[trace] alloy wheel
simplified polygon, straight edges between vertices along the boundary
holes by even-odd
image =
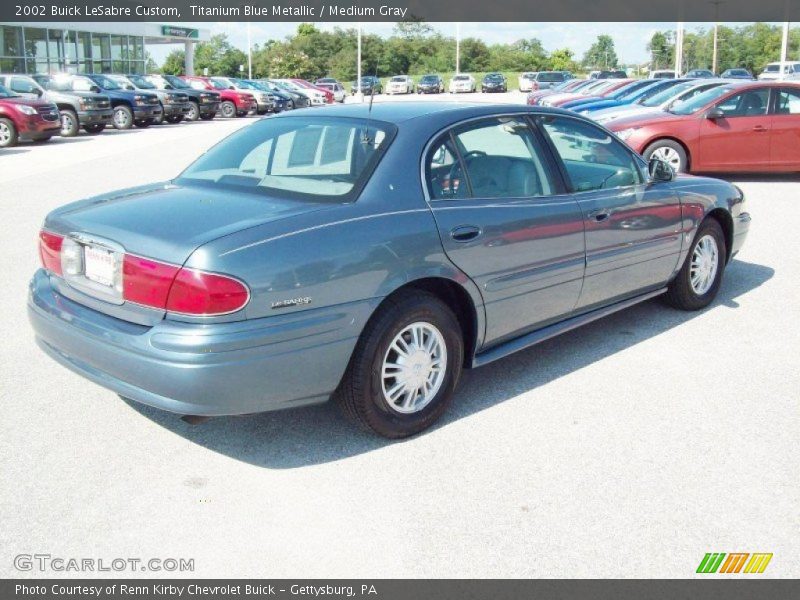
[[[384,399],[394,411],[404,414],[411,414],[421,411],[432,401],[439,391],[445,379],[447,364],[447,349],[443,334],[433,325],[426,322],[416,322],[407,326],[392,340],[384,357],[381,369],[381,385]]]
[[[196,121],[199,117],[199,111],[198,107],[194,104],[190,103],[189,111],[186,116],[187,119],[191,121]]]
[[[7,124],[0,122],[0,146],[3,146],[9,143],[11,139],[11,131]]]
[[[696,245],[692,255],[689,273],[691,287],[695,294],[699,296],[706,294],[713,285],[719,266],[719,252],[716,240],[710,235],[704,235]]]
[[[123,110],[116,110],[113,116],[114,124],[119,127],[123,128],[127,127],[130,123],[129,121],[127,112]]]
[[[62,136],[69,135],[72,130],[74,126],[74,122],[71,115],[67,112],[61,114],[61,130],[60,132]]]

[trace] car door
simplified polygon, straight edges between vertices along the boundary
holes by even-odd
[[[765,86],[746,89],[728,96],[717,102],[712,109],[719,109],[722,113],[721,118],[701,118],[697,146],[699,150],[694,158],[693,170],[737,171],[757,169],[761,167],[768,167],[770,162],[770,147],[771,117],[768,113],[769,99],[769,88]]]
[[[775,99],[771,119],[770,154],[771,168],[796,171],[800,169],[800,87],[774,88]]]
[[[454,128],[432,144],[426,156],[426,175],[430,204],[447,256],[478,285],[484,298],[487,322],[485,344],[491,345],[522,334],[560,318],[574,310],[580,292],[585,262],[583,222],[578,204],[565,191],[557,169],[538,132],[521,116],[482,118]]]
[[[585,310],[664,285],[675,271],[681,248],[681,210],[679,198],[668,183],[650,183],[644,173],[642,161],[606,130],[585,121],[566,116],[542,115],[537,119],[559,159],[585,223],[586,271],[578,308]]]

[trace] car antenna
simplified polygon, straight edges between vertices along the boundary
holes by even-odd
[[[372,143],[372,141],[369,137],[369,127],[371,124],[371,113],[373,104],[375,89],[375,81],[377,78],[378,67],[376,62],[375,74],[375,78],[372,82],[368,112],[366,125],[366,129],[361,141],[364,145],[368,145]]]

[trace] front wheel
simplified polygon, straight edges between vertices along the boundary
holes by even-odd
[[[18,134],[13,122],[9,119],[4,118],[0,118],[0,147],[12,147],[16,145],[18,141]]]
[[[113,124],[116,129],[121,130],[125,130],[129,129],[133,126],[134,122],[132,110],[128,106],[120,105],[114,108],[113,119]]]
[[[234,103],[230,101],[225,101],[221,103],[220,108],[221,115],[226,118],[233,118],[237,116],[237,111],[236,107]]]
[[[216,114],[211,113],[207,113],[200,116],[200,119],[206,121],[210,121],[214,119],[215,115]]]
[[[200,111],[198,103],[191,101],[189,103],[189,109],[186,115],[186,120],[192,122],[197,121],[200,117]]]
[[[180,123],[184,118],[185,117],[181,114],[182,115],[172,115],[165,118],[169,123],[174,124]]]
[[[668,163],[676,173],[688,172],[688,160],[686,152],[681,144],[672,140],[657,140],[648,146],[643,153],[644,158],[649,161],[653,157],[658,158]]]
[[[61,127],[60,134],[63,137],[73,137],[78,134],[80,127],[79,121],[77,115],[74,110],[65,109],[60,112]]]
[[[105,129],[105,123],[96,123],[94,124],[87,124],[83,126],[85,131],[90,134],[97,134],[101,132]]]
[[[724,234],[718,221],[708,217],[699,227],[688,255],[680,271],[669,287],[665,299],[673,307],[688,311],[699,310],[709,305],[717,295],[721,282],[727,258],[727,251]]]
[[[447,409],[462,372],[464,348],[461,330],[455,315],[438,297],[423,291],[413,291],[388,300],[369,321],[354,352],[342,381],[336,393],[336,398],[346,415],[361,426],[384,437],[395,439],[413,435],[431,426]]]

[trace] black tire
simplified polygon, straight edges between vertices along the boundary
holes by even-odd
[[[74,110],[66,109],[60,111],[61,127],[60,133],[61,137],[74,137],[80,132],[80,125],[78,117]]]
[[[210,113],[211,114],[207,113],[208,114],[204,114],[200,115],[200,119],[206,121],[210,121],[214,119],[215,115],[216,114]]]
[[[220,106],[220,112],[221,116],[226,118],[230,118],[237,117],[238,113],[236,105],[231,101],[223,101]]]
[[[198,102],[190,101],[189,104],[189,110],[185,116],[186,120],[192,122],[196,121],[201,118],[200,110]]]
[[[103,123],[97,123],[93,124],[88,124],[83,126],[84,130],[90,134],[97,134],[101,132],[105,129],[106,125]]]
[[[713,301],[719,291],[727,259],[727,251],[724,234],[718,221],[713,218],[707,218],[699,227],[684,263],[678,274],[670,284],[664,298],[667,303],[677,309],[688,311],[695,311],[706,307]],[[707,237],[713,238],[717,251],[716,270],[710,287],[700,293],[692,286],[692,272],[695,253],[698,245]]]
[[[34,137],[32,138],[32,142],[38,144],[46,143],[46,142],[50,141],[53,136],[54,135],[42,135],[44,136],[40,136]]]
[[[677,165],[668,158],[666,159],[671,165],[676,172],[683,173],[688,172],[689,163],[687,153],[681,144],[675,141],[666,139],[657,140],[649,145],[643,152],[643,157],[649,161],[653,154],[659,151],[666,154],[670,157],[674,156],[676,161],[680,161]]]
[[[335,397],[346,416],[363,428],[390,439],[402,438],[416,434],[429,427],[442,416],[450,403],[462,371],[464,348],[461,329],[455,315],[438,297],[423,291],[410,291],[386,301],[371,318],[360,338]],[[411,324],[421,322],[434,326],[442,336],[447,355],[444,374],[439,389],[426,405],[416,412],[405,413],[395,410],[384,397],[382,369],[383,362],[395,337]]]
[[[135,125],[140,128],[146,128],[155,123],[156,122],[152,119],[141,119],[135,121]]]
[[[116,129],[121,130],[129,130],[134,124],[133,112],[127,105],[119,105],[114,108],[113,124]]]
[[[17,145],[18,141],[18,133],[14,124],[10,119],[0,118],[0,147],[12,147]]]
[[[177,124],[183,121],[184,117],[182,114],[180,115],[173,115],[166,117],[166,121],[167,121],[172,124]]]
[[[161,111],[159,115],[153,118],[147,119],[150,124],[159,125],[163,124],[165,120],[165,115],[163,105],[160,105]],[[138,126],[138,121],[137,124]]]

